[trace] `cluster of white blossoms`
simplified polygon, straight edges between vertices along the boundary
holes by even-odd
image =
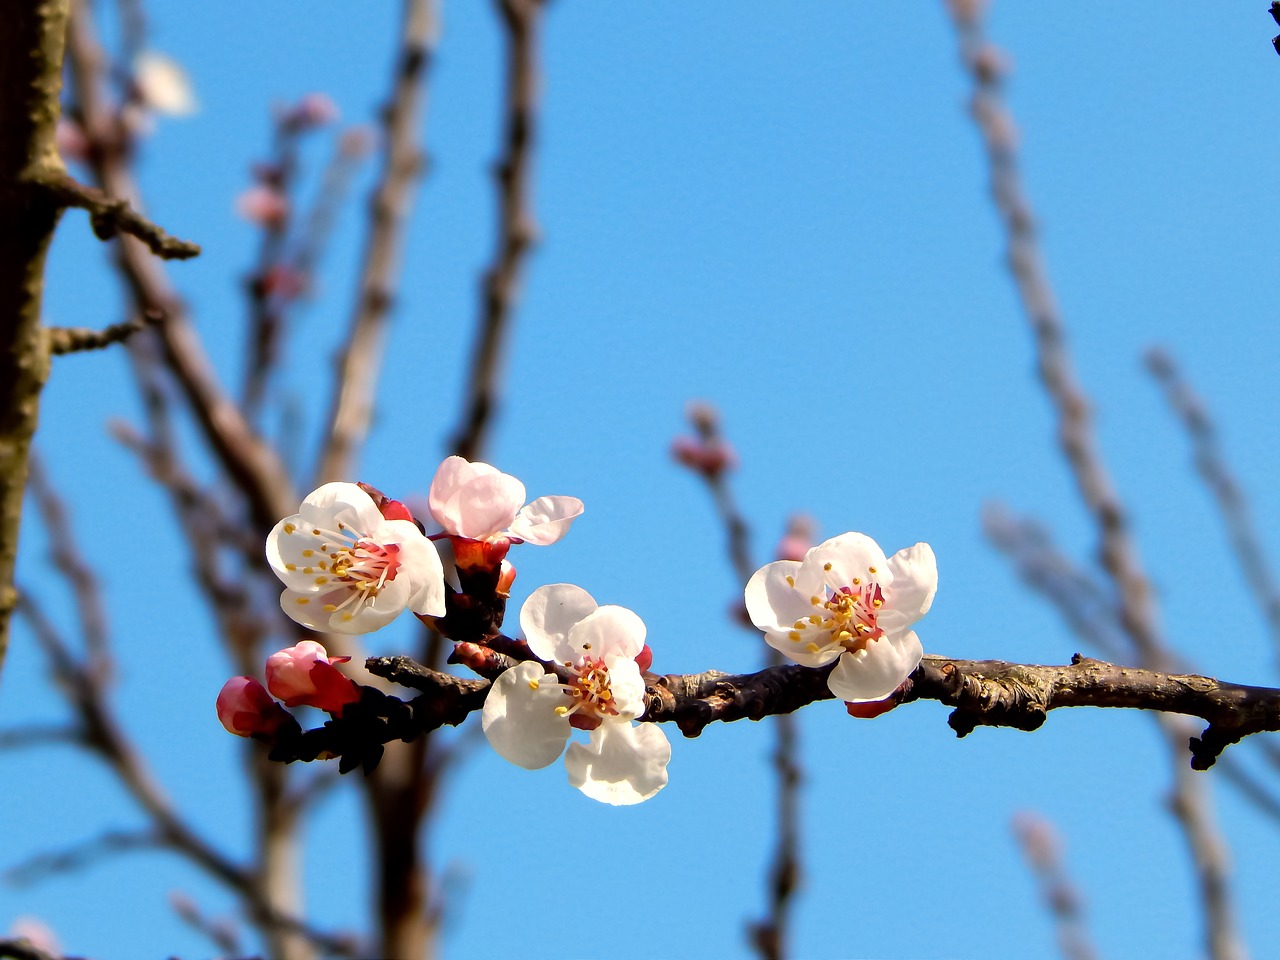
[[[306,497],[298,513],[279,522],[267,539],[267,560],[284,585],[281,607],[294,620],[315,630],[357,635],[379,629],[406,610],[426,620],[446,616],[451,596],[464,603],[461,572],[487,570],[499,596],[506,596],[515,572],[505,557],[512,544],[548,545],[560,540],[584,508],[577,498],[545,495],[526,504],[523,483],[491,466],[454,456],[441,463],[430,486],[427,508],[442,532],[428,537],[404,505],[354,483],[327,483]],[[570,783],[592,799],[619,806],[649,799],[666,785],[671,746],[656,723],[638,722],[645,712],[645,673],[651,660],[643,620],[625,607],[598,604],[583,588],[569,584],[550,584],[534,590],[520,610],[520,626],[532,658],[508,669],[493,681],[482,711],[482,725],[489,742],[503,758],[529,769],[547,767],[563,754]],[[745,588],[746,609],[768,643],[797,663],[814,668],[831,666],[827,681],[833,695],[854,705],[888,700],[919,663],[924,651],[910,626],[929,609],[936,591],[937,571],[932,549],[922,542],[886,558],[874,541],[859,533],[845,533],[808,550],[801,560],[778,560],[756,571]],[[279,709],[251,678],[236,678],[220,698],[219,712],[231,731],[247,736],[269,733],[280,725]],[[343,689],[322,706],[338,717],[359,692]],[[585,731],[588,742],[568,744],[573,729]]]

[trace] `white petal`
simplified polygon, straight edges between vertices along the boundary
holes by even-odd
[[[508,528],[509,536],[536,545],[547,545],[557,542],[567,533],[574,519],[583,513],[584,506],[581,500],[566,496],[544,496],[537,499],[522,508]]]
[[[884,590],[885,604],[878,617],[878,623],[887,633],[895,634],[919,620],[930,608],[936,593],[938,578],[935,555],[928,543],[919,543],[899,551],[887,563],[893,575],[892,584]]]
[[[766,642],[772,647],[794,662],[807,667],[819,667],[830,663],[843,653],[843,648],[836,644],[824,643],[816,653],[806,649],[809,642],[822,644],[829,639],[829,634],[815,631],[812,637],[805,637],[799,641],[792,640],[789,635],[790,631],[786,632],[766,631],[765,636]]]
[[[328,614],[323,612],[323,602],[317,594],[304,594],[287,589],[281,593],[280,602],[282,610],[294,621],[313,630],[322,631],[328,629]]]
[[[798,561],[782,560],[770,563],[755,572],[745,587],[745,601],[749,616],[757,628],[764,631],[790,630],[794,621],[810,615],[812,608],[809,599],[811,591],[801,592],[787,581],[788,576],[794,581],[801,565]]]
[[[803,568],[797,579],[797,586],[807,591],[818,592],[810,585],[815,581],[835,587],[851,586],[856,577],[864,583],[874,579],[883,586],[891,581],[892,573],[884,554],[874,540],[862,534],[849,532],[830,539],[809,550],[802,564]]]
[[[552,763],[562,752],[571,730],[568,720],[555,712],[555,708],[564,704],[566,699],[561,689],[555,686],[556,677],[545,674],[541,664],[525,662],[507,670],[493,683],[482,710],[482,728],[492,747],[505,759],[527,769],[537,769]]]
[[[410,579],[397,576],[394,580],[386,582],[373,600],[356,610],[355,604],[328,615],[327,628],[336,632],[351,635],[370,633],[386,625],[396,619],[404,609],[411,592],[412,586]],[[319,598],[336,605],[349,597],[354,590],[343,590],[339,598],[326,596]]]
[[[597,603],[584,589],[571,584],[551,584],[540,587],[532,593],[521,608],[520,625],[531,651],[540,659],[561,662],[567,659],[576,659],[577,654],[568,641],[568,633],[574,625],[597,609]]]
[[[365,536],[384,522],[381,512],[370,496],[356,484],[347,482],[330,482],[323,485],[310,493],[304,500],[299,511],[302,520],[336,533],[340,522],[360,536]]]
[[[590,734],[590,744],[571,743],[565,757],[565,765],[570,783],[592,799],[614,805],[627,805],[641,802],[653,796],[666,785],[668,778],[666,769],[671,756],[671,747],[658,725],[651,723],[634,724],[607,720]]]
[[[462,589],[456,566],[456,558],[452,540],[446,537],[439,540],[431,541],[436,550],[442,565],[444,582],[457,593],[461,593]]]
[[[290,589],[305,593],[313,593],[319,589],[314,582],[318,569],[303,573],[312,558],[303,555],[305,551],[317,551],[321,541],[310,533],[310,528],[304,528],[301,516],[293,515],[278,522],[269,534],[266,543],[266,557],[274,573]]]
[[[408,579],[409,591],[404,605],[412,612],[429,616],[443,616],[445,612],[444,591],[444,572],[440,556],[433,543],[426,538],[412,522],[405,520],[385,521],[378,533],[380,537],[389,537],[400,546],[399,563],[396,579],[404,578]]]
[[[866,648],[855,653],[844,653],[828,678],[828,687],[836,697],[849,702],[865,702],[881,700],[892,694],[920,663],[923,654],[922,645],[913,630],[894,639],[884,637],[869,643]]]
[[[569,630],[567,640],[570,653],[564,658],[576,660],[585,653],[596,659],[612,655],[634,658],[639,655],[644,645],[647,631],[642,619],[631,610],[617,605],[603,605],[588,614]]]
[[[484,540],[505,530],[515,518],[524,501],[525,489],[522,483],[510,475],[496,472],[474,478],[457,490],[442,506],[439,513],[432,512],[447,532],[466,539]]]
[[[134,62],[134,77],[145,105],[159,113],[175,116],[187,116],[195,113],[198,108],[190,80],[184,68],[170,57],[149,50],[138,55]]]
[[[620,720],[633,720],[642,715],[645,709],[645,684],[639,668],[634,659],[623,655],[611,654],[604,659],[609,672],[611,691]]]

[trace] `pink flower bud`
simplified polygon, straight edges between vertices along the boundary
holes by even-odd
[[[267,685],[272,694],[282,700],[289,707],[304,705],[318,708],[339,717],[344,707],[360,700],[359,686],[337,670],[333,664],[348,661],[347,657],[329,659],[324,647],[316,641],[302,641],[270,656],[266,664]]]
[[[339,117],[339,110],[333,100],[323,93],[316,92],[304,95],[287,114],[286,122],[301,129],[313,128],[327,125],[336,121]]]
[[[269,736],[290,719],[290,715],[277,703],[257,680],[247,676],[233,677],[225,683],[217,698],[216,707],[219,720],[230,733],[241,737]]]
[[[814,524],[812,518],[802,515],[794,515],[789,519],[787,529],[775,548],[776,559],[783,560],[803,561],[808,550],[813,546]]]
[[[646,643],[639,654],[635,658],[635,662],[642,673],[649,671],[652,664],[653,654],[650,646]]]
[[[714,477],[728,469],[736,468],[738,461],[736,453],[730,445],[719,439],[707,441],[688,437],[679,437],[672,444],[672,455],[679,463],[708,477]]]
[[[236,211],[242,218],[265,228],[279,228],[285,221],[289,212],[289,202],[286,196],[274,188],[262,184],[251,187],[239,195],[236,201]]]

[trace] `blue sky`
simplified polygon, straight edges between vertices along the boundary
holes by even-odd
[[[514,606],[540,583],[571,581],[644,617],[659,672],[755,669],[766,647],[725,616],[739,595],[705,491],[666,457],[688,399],[716,403],[743,464],[733,478],[762,563],[791,511],[812,513],[823,536],[859,529],[890,551],[926,539],[939,557],[939,597],[917,629],[928,653],[1062,663],[1079,645],[982,539],[979,510],[991,500],[1043,519],[1063,549],[1089,564],[1095,540],[1055,447],[1052,415],[1036,381],[1029,333],[1009,280],[954,35],[940,3],[561,2],[548,11],[534,201],[542,237],[529,262],[489,459],[539,493],[579,495],[587,512],[558,546],[520,549]],[[1014,60],[1008,100],[1019,125],[1025,181],[1106,460],[1128,505],[1171,641],[1204,672],[1245,683],[1274,684],[1276,659],[1179,432],[1139,360],[1153,342],[1169,346],[1220,420],[1225,448],[1268,542],[1280,531],[1280,434],[1271,399],[1280,339],[1274,317],[1279,65],[1260,4],[1081,3],[1058,9],[1004,2],[993,9],[989,34]],[[807,957],[1053,956],[1053,933],[1008,829],[1016,810],[1037,810],[1057,824],[1103,954],[1197,957],[1199,916],[1182,841],[1166,808],[1170,763],[1150,717],[1118,712],[1060,711],[1035,735],[988,729],[956,742],[939,704],[917,704],[865,723],[827,702],[801,713],[805,885],[795,913],[795,954]],[[434,822],[430,858],[451,880],[445,956],[747,956],[743,922],[763,909],[763,871],[773,840],[769,729],[739,722],[675,744],[668,789],[637,809],[602,808],[567,786],[561,766],[529,774],[480,749],[461,767]],[[212,700],[228,672],[166,506],[105,425],[140,417],[123,352],[60,359],[46,394],[39,445],[105,581],[121,668],[119,710],[170,792],[206,834],[244,855],[248,810],[239,777],[241,746],[215,723]],[[146,204],[164,226],[205,246],[202,258],[170,268],[226,381],[239,382],[246,308],[241,283],[256,254],[256,232],[232,208],[269,139],[268,107],[318,89],[335,98],[347,123],[369,122],[386,88],[394,7],[201,4],[151,4],[153,45],[186,64],[203,108],[193,119],[162,122],[142,153]],[[374,428],[358,477],[397,495],[424,492],[455,420],[494,220],[490,167],[499,136],[500,34],[488,4],[448,4],[424,120],[431,167],[418,195]],[[30,888],[0,887],[0,931],[22,914],[50,922],[69,951],[101,958],[210,954],[167,908],[168,891],[186,890],[211,914],[233,910],[233,901],[172,856],[127,855]],[[106,771],[69,750],[0,754],[0,865],[140,821]],[[327,367],[350,309],[367,169],[322,265],[316,300],[296,324],[285,380],[313,427],[328,403],[313,374]],[[349,785],[324,802],[308,832],[307,907],[322,922],[364,926],[368,897],[361,805]],[[1256,956],[1280,936],[1274,901],[1278,832],[1210,773],[1236,870],[1240,924]],[[68,215],[50,261],[49,321],[95,327],[120,319],[120,291],[82,217]],[[20,629],[0,686],[0,729],[63,715],[28,635]],[[26,525],[19,574],[68,623],[42,529]],[[378,653],[404,649],[409,635],[389,628],[370,641]],[[322,134],[303,158],[314,175],[330,144]]]

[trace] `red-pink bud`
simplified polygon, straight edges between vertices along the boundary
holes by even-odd
[[[499,576],[495,588],[495,594],[500,597],[509,599],[512,585],[516,577],[517,570],[509,561],[504,559],[501,563]]]
[[[642,673],[648,671],[652,664],[653,654],[650,646],[646,643],[642,648],[641,652],[635,657],[635,662]]]
[[[230,733],[244,737],[272,734],[291,717],[271,696],[261,683],[247,675],[232,678],[225,683],[217,698],[216,707],[219,720]]]
[[[267,685],[271,693],[291,708],[302,705],[313,706],[339,717],[346,705],[360,700],[359,686],[337,670],[333,663],[345,662],[351,658],[335,658],[330,662],[324,647],[316,641],[302,641],[294,646],[280,650],[268,658],[266,666]]]
[[[895,708],[899,703],[891,696],[883,700],[856,703],[846,702],[846,709],[851,717],[862,719],[873,719]]]
[[[473,570],[478,569],[491,570],[501,565],[509,550],[512,541],[503,536],[492,540],[475,540],[458,537],[449,537],[454,549],[455,563],[459,570]]]

